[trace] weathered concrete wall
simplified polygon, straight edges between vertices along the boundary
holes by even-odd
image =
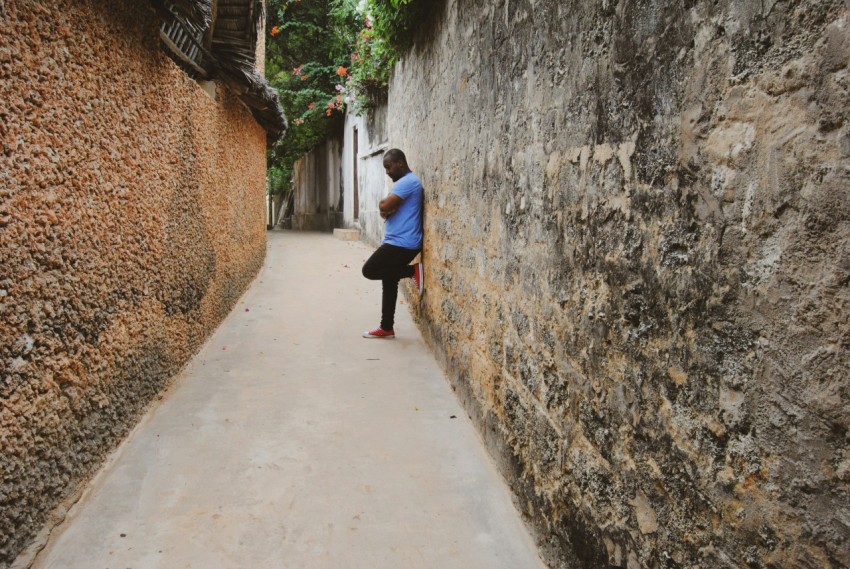
[[[450,0],[397,69],[390,93],[389,140],[417,162],[426,188],[426,291],[418,316],[460,393],[541,532],[541,542],[554,567],[597,567],[606,562],[623,567],[850,567],[850,393],[850,120],[850,21],[844,0],[672,2],[521,0]]]
[[[312,150],[295,163],[293,177],[294,206],[291,222],[291,228],[297,230],[331,231],[335,228],[342,226],[343,187],[341,178],[342,142],[341,138],[330,138]]]
[[[45,522],[49,512],[91,474],[137,419],[147,404],[198,348],[253,279],[264,258],[265,135],[249,112],[223,88],[214,101],[158,49],[158,22],[146,2],[91,0],[54,2],[29,0],[0,3],[0,242],[0,567],[8,565]]]
[[[385,105],[359,116],[349,112],[346,117],[342,158],[344,190],[344,222],[346,227],[358,227],[361,231],[361,239],[372,244],[379,244],[383,237],[384,220],[380,216],[378,202],[389,193],[392,181],[387,177],[383,167],[383,154],[388,148],[386,118],[388,110]],[[354,203],[355,161],[357,186],[358,218],[354,217]],[[354,138],[355,132],[357,136],[356,145]]]

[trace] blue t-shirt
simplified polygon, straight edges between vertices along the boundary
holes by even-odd
[[[421,248],[423,238],[422,217],[423,188],[420,180],[413,172],[409,172],[395,183],[390,192],[403,199],[397,211],[387,218],[385,225],[384,243],[410,249],[417,249]]]

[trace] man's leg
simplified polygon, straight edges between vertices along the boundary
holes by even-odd
[[[363,265],[362,273],[365,278],[372,280],[397,279],[409,278],[413,275],[414,267],[408,264],[420,251],[408,249],[386,244],[382,244]]]
[[[381,328],[386,331],[393,331],[394,317],[398,291],[398,282],[403,278],[411,278],[414,273],[414,266],[407,264],[415,258],[419,251],[384,244],[380,246],[366,262],[362,270],[364,277],[373,280],[381,280],[383,285],[382,296],[382,311]]]
[[[382,314],[380,326],[383,330],[390,331],[394,330],[394,317],[397,300],[399,279],[382,279]]]

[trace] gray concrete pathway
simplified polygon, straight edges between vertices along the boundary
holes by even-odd
[[[274,568],[301,569],[539,569],[543,566],[506,488],[404,306],[399,306],[395,340],[365,340],[360,333],[379,324],[380,284],[364,280],[359,269],[371,250],[362,243],[339,241],[328,234],[270,232],[267,262],[260,276],[215,334],[102,470],[33,563],[35,568],[76,569]]]

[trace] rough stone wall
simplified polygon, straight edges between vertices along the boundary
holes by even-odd
[[[200,346],[252,280],[264,259],[265,134],[245,107],[222,88],[214,101],[158,49],[158,22],[146,2],[93,0],[28,0],[0,3],[0,238],[0,567],[7,566],[43,525],[52,509],[75,492],[134,423],[152,398]]]
[[[390,145],[401,147],[417,163],[426,188],[426,292],[417,314],[457,389],[540,532],[541,546],[555,567],[823,567],[850,567],[850,393],[850,77],[850,5],[842,0],[778,1],[448,0],[396,70],[390,93]]]

